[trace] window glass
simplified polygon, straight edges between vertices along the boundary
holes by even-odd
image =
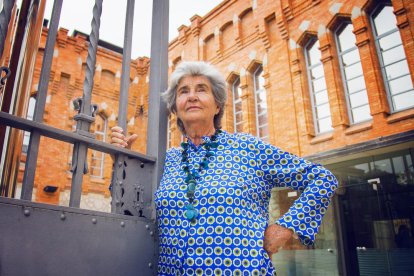
[[[307,62],[307,71],[309,79],[310,90],[311,94],[311,99],[312,109],[314,117],[315,122],[315,129],[316,133],[326,132],[332,130],[331,123],[329,102],[328,98],[326,80],[325,81],[324,71],[322,63],[320,59],[321,55],[319,48],[319,41],[314,39],[305,48],[305,54]]]
[[[318,79],[324,77],[324,73],[323,68],[322,66],[317,66],[319,67],[314,67],[311,71],[312,80],[313,79]]]
[[[401,61],[385,67],[385,69],[386,75],[388,79],[393,79],[403,75],[410,74],[407,62],[404,60],[402,61]]]
[[[317,93],[315,98],[317,106],[318,105],[322,105],[320,104],[328,103],[329,99],[328,98],[327,90],[325,90]]]
[[[372,20],[375,30],[374,37],[376,41],[377,49],[381,63],[381,68],[391,108],[393,112],[397,112],[406,109],[414,107],[414,90],[412,80],[410,75],[405,53],[402,43],[401,36],[397,26],[397,22],[392,6],[381,6],[373,13]]]
[[[394,13],[393,15],[393,8],[389,6],[386,6],[382,8],[382,9],[374,18],[375,27],[376,33],[379,36],[394,29],[394,25],[395,27],[397,23]]]
[[[410,74],[397,79],[393,79],[393,80],[389,82],[391,95],[392,94],[398,94],[398,93],[407,91],[409,89],[413,89],[411,78]]]
[[[319,49],[319,42],[317,39],[312,46],[311,44],[308,51],[308,61],[310,66],[318,64],[322,61],[320,61],[321,57],[321,53]]]
[[[92,150],[91,158],[90,173],[92,177],[96,177],[103,178],[104,176],[104,166],[105,154],[102,152],[94,150]],[[100,114],[96,116],[94,124],[95,130],[95,136],[96,140],[104,142],[106,141],[107,125],[107,119],[101,115]]]
[[[314,91],[316,92],[324,90],[326,90],[326,82],[324,77],[319,79],[318,79],[313,82],[314,86]]]
[[[411,206],[414,201],[413,182],[410,173],[413,169],[411,161],[413,157],[409,149],[401,152],[392,152],[378,156],[374,156],[328,165],[328,167],[339,180],[340,186],[335,195],[335,202],[338,212],[337,220],[335,223],[347,242],[341,243],[343,255],[340,257],[343,258],[349,275],[368,275],[377,269],[376,275],[398,275],[400,271],[407,271],[411,269],[414,256],[414,234],[413,230],[414,220]],[[395,260],[399,260],[399,265],[394,265]],[[393,263],[386,260],[394,260]]]
[[[368,105],[362,105],[364,106],[356,107],[352,110],[354,118],[359,118],[361,122],[362,121],[369,120],[372,118],[370,114],[370,109]]]
[[[317,107],[317,118],[324,118],[330,116],[330,111],[329,104],[324,104]]]
[[[260,137],[267,137],[269,135],[268,130],[268,129],[267,125],[260,127],[259,130]]]
[[[355,44],[356,40],[353,30],[353,25],[350,23],[346,23],[345,27],[341,26],[336,34],[338,46],[338,53],[340,57],[342,75],[344,83],[345,95],[346,96],[350,119],[351,123],[357,123],[371,119],[368,99],[361,61],[358,49]]]
[[[368,102],[368,97],[366,92],[365,90],[363,91],[352,94],[349,96],[351,104],[354,107],[359,106],[363,104],[367,104]]]
[[[352,65],[345,67],[345,76],[347,80],[349,80],[359,76],[362,76],[363,74],[362,67],[360,62],[359,62]]]
[[[386,36],[379,39],[379,44],[382,50],[385,51],[394,47],[402,44],[401,38],[399,32],[396,31]]]
[[[350,49],[355,47],[356,39],[354,34],[352,33],[353,29],[352,25],[351,24],[347,24],[346,26],[338,35],[340,49],[342,52]]]
[[[242,91],[240,87],[240,78],[238,78],[233,82],[232,89],[233,99],[233,103],[234,131],[237,132],[241,132],[242,130],[242,122],[243,118],[242,113],[242,102],[241,97]]]
[[[399,46],[385,51],[384,50],[382,54],[384,65],[387,65],[391,63],[405,59],[405,54],[402,45]]]
[[[254,85],[255,103],[256,121],[257,127],[256,125],[257,136],[261,138],[266,141],[268,140],[268,136],[267,131],[268,118],[267,109],[267,94],[265,88],[264,89],[265,80],[263,76],[263,70],[261,66],[256,69],[253,75],[254,79]],[[266,129],[266,131],[263,130]]]
[[[347,85],[349,93],[352,93],[363,90],[366,88],[365,83],[363,76],[358,77],[360,78],[356,78],[351,80],[347,82]]]
[[[396,96],[394,96],[394,101],[395,109],[406,109],[411,107],[414,106],[414,98],[412,94],[413,93],[406,92],[408,93],[403,93]]]
[[[360,58],[358,50],[356,48],[356,50],[349,52],[343,54],[342,57],[342,61],[344,66],[350,65],[356,63],[356,62],[360,62]]]
[[[331,117],[327,117],[329,118],[320,119],[319,122],[319,126],[321,134],[322,132],[326,132],[332,130],[332,124]]]
[[[29,120],[33,120],[34,113],[36,102],[36,98],[34,97],[30,97],[29,102],[28,109],[26,117]],[[25,131],[24,133],[23,140],[22,151],[26,153],[27,152],[30,140],[30,134],[32,134],[28,131]]]

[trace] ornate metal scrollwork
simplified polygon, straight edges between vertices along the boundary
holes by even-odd
[[[0,78],[1,76],[0,83],[0,90],[2,90],[5,84],[8,77],[10,76],[11,72],[9,68],[5,66],[1,66],[0,69]],[[3,76],[3,72],[5,73]]]

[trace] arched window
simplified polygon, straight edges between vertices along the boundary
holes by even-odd
[[[112,72],[108,70],[102,70],[101,74],[101,78],[100,85],[102,88],[111,90],[114,88],[115,82],[115,74]]]
[[[33,120],[34,113],[36,102],[36,98],[34,97],[30,97],[29,102],[27,114],[26,118],[29,120]],[[27,131],[24,132],[24,133],[22,149],[22,152],[27,153],[28,148],[30,140],[30,135],[31,133]]]
[[[240,79],[239,77],[233,82],[232,87],[233,104],[234,124],[234,132],[241,132],[243,131],[243,127],[242,123],[243,119],[242,110],[242,101],[241,99],[242,91],[240,87]]]
[[[173,60],[172,67],[172,72],[174,72],[176,68],[181,62],[182,60],[180,55],[178,58],[177,56],[177,58]]]
[[[397,21],[391,6],[383,6],[374,11],[374,12],[371,16],[371,21],[374,27],[374,34],[377,50],[380,60],[382,73],[385,83],[391,108],[391,111],[395,112],[414,107],[414,92],[413,85],[400,34],[397,25]]]
[[[227,23],[221,28],[221,47],[223,51],[225,51],[234,45],[235,39],[235,34],[232,21],[231,21]]]
[[[242,38],[244,41],[251,35],[255,33],[255,27],[254,29],[255,23],[253,14],[253,10],[250,8],[241,13],[243,14],[241,14],[239,17],[241,22],[241,28]]]
[[[94,150],[92,150],[90,170],[90,173],[92,177],[96,177],[103,178],[104,176],[104,164],[105,154],[102,152]],[[105,142],[107,134],[107,128],[108,120],[103,115],[99,114],[98,114],[95,119],[94,125],[95,127],[95,132],[94,132],[97,140]]]
[[[211,59],[216,55],[215,48],[215,38],[213,33],[206,38],[204,42],[204,46],[205,60],[207,60]]]
[[[173,120],[171,113],[168,117],[167,132],[167,148],[171,148],[172,146],[172,135],[171,135]]]
[[[255,104],[256,122],[256,126],[257,136],[264,141],[269,141],[268,122],[267,104],[266,91],[264,87],[265,81],[263,77],[263,69],[260,65],[255,71],[253,75],[254,85]]]
[[[339,27],[336,33],[336,39],[338,47],[338,52],[342,75],[344,82],[345,94],[347,102],[350,121],[352,124],[357,123],[371,119],[369,104],[368,99],[365,82],[362,69],[360,56],[356,44],[356,38],[353,32],[353,25],[350,23],[346,23]]]
[[[314,119],[315,127],[315,131],[317,134],[333,130],[332,129],[332,125],[326,81],[325,79],[323,65],[321,61],[321,53],[319,49],[319,41],[316,39],[311,39],[307,44],[305,48],[305,52],[307,72],[309,81],[309,87],[311,94],[311,100],[312,108]]]

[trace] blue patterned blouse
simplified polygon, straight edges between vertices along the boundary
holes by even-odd
[[[314,239],[337,185],[337,179],[323,167],[297,157],[247,134],[230,134],[224,131],[218,135],[218,147],[214,150],[216,155],[209,157],[208,168],[200,172],[196,188],[194,206],[200,213],[195,221],[190,221],[184,217],[185,207],[188,202],[186,195],[187,185],[184,181],[186,174],[183,170],[182,148],[172,148],[167,153],[163,176],[158,190],[155,195],[160,245],[158,271],[159,275],[275,275],[275,270],[267,253],[263,248],[264,231],[268,225],[268,208],[272,187],[288,187],[303,192],[289,209],[276,223],[293,230],[305,246],[313,244]],[[189,141],[188,162],[191,171],[195,172],[206,152],[202,144],[197,147]],[[205,142],[209,142],[210,137],[202,137]]]

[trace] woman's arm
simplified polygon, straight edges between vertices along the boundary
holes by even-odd
[[[300,196],[292,205],[287,212],[265,231],[265,250],[267,245],[271,253],[276,252],[293,234],[297,235],[301,242],[306,245],[312,245],[314,241],[323,217],[326,212],[331,199],[338,185],[337,179],[331,172],[322,166],[303,159],[259,140],[256,146],[256,154],[258,162],[258,167],[262,174],[262,180],[272,187],[288,187],[303,192]]]

